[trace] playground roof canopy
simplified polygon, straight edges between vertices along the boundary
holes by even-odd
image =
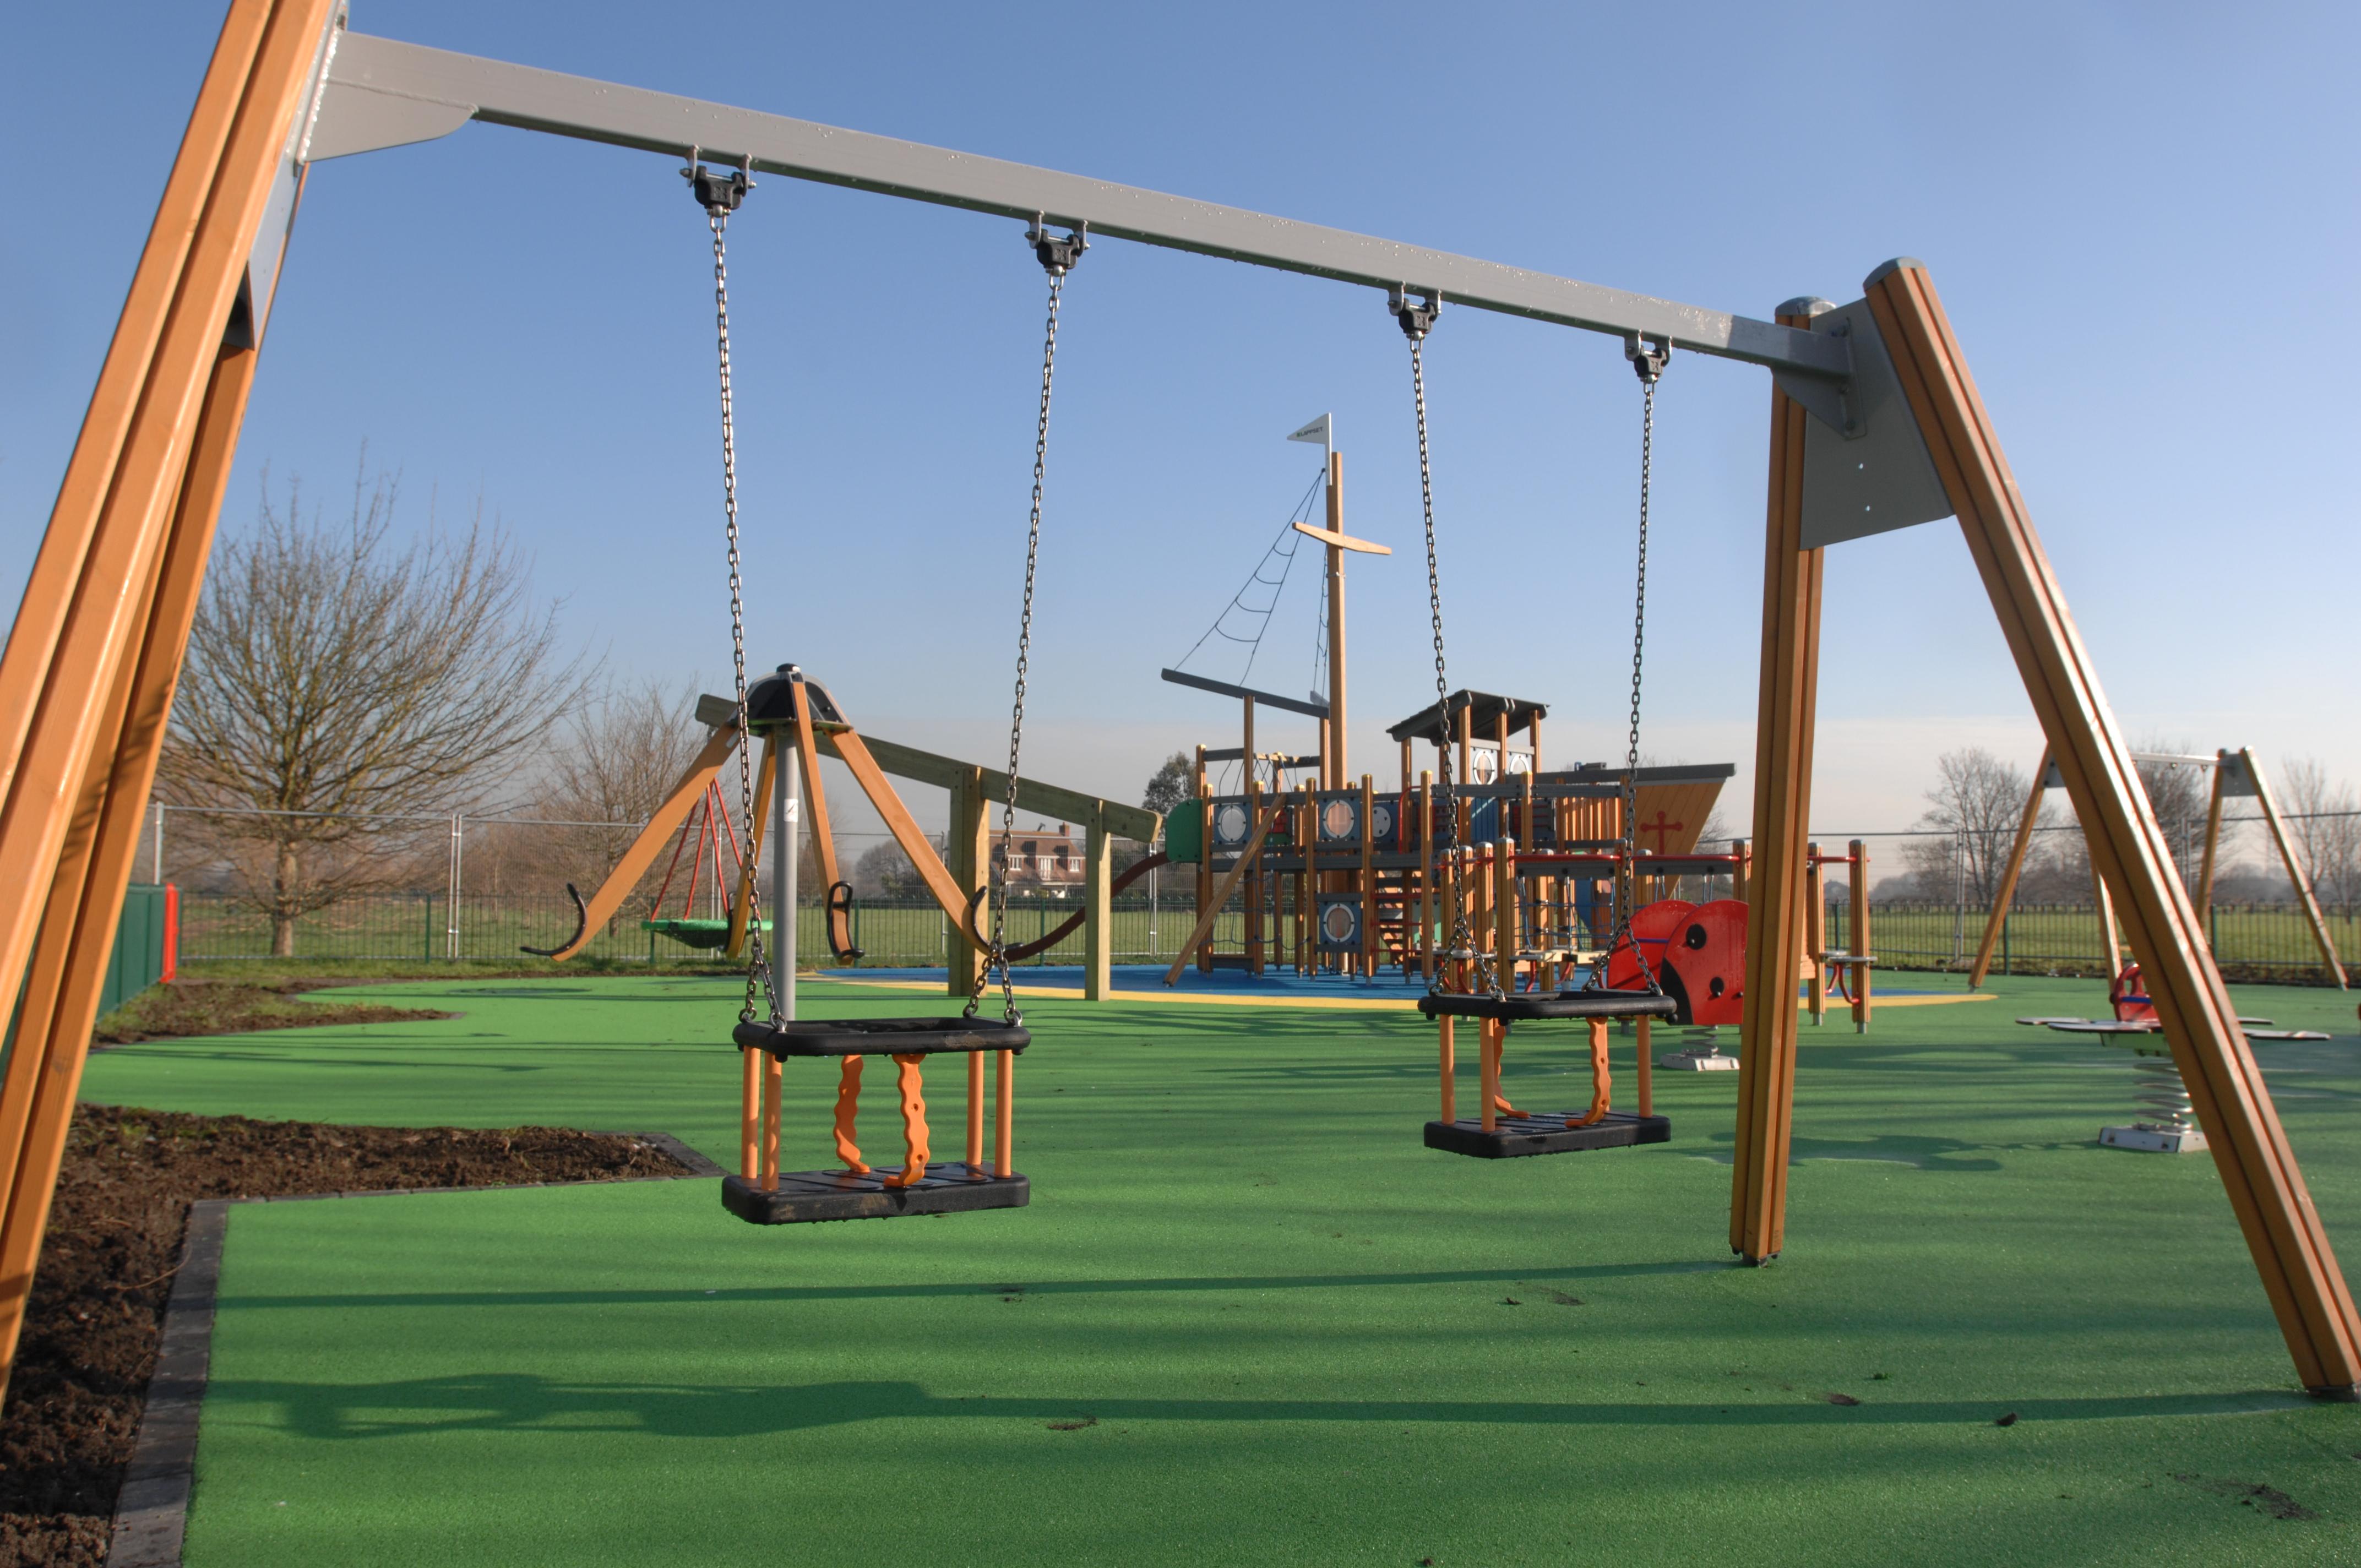
[[[1388,734],[1397,741],[1422,740],[1438,745],[1457,736],[1447,725],[1445,716],[1472,708],[1471,739],[1488,740],[1498,733],[1499,718],[1507,716],[1509,732],[1530,731],[1534,721],[1546,716],[1546,705],[1532,701],[1464,689],[1452,693],[1443,703],[1431,705],[1389,729]]]

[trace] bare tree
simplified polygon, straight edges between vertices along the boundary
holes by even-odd
[[[2324,904],[2343,906],[2361,899],[2361,806],[2349,785],[2334,779],[2317,759],[2299,758],[2283,767],[2275,782],[2288,832],[2316,897]]]
[[[2210,805],[2213,773],[2210,760],[2181,762],[2162,759],[2190,751],[2185,740],[2165,741],[2150,738],[2140,750],[2159,755],[2136,757],[2134,764],[2185,886],[2193,889],[2202,860],[2203,829]]]
[[[694,683],[674,694],[650,682],[626,687],[609,686],[566,711],[562,729],[545,757],[546,784],[535,814],[554,819],[616,825],[553,830],[552,858],[586,889],[604,881],[698,751],[706,733],[693,719],[697,690]]]
[[[2031,780],[2019,769],[1979,747],[1944,753],[1938,760],[1938,784],[1926,794],[1931,807],[1919,817],[1918,826],[1943,836],[1910,839],[1902,856],[1923,896],[1947,897],[1960,890],[1971,905],[1989,906],[1996,892],[2023,811]]]
[[[403,883],[412,872],[397,830],[389,843],[386,817],[433,818],[478,806],[588,682],[581,663],[559,652],[555,603],[540,609],[527,599],[528,559],[478,510],[462,534],[429,530],[403,545],[388,543],[398,503],[398,477],[367,473],[365,453],[347,520],[327,525],[294,480],[275,507],[266,480],[255,530],[218,550],[194,624],[160,773],[160,789],[170,804],[252,813],[212,817],[213,831],[237,867],[244,897],[271,919],[274,954],[292,955],[296,917],[368,889]]]

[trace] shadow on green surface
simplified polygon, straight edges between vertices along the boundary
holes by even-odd
[[[1040,1282],[954,1282],[795,1286],[750,1288],[578,1290],[466,1291],[223,1297],[217,1304],[222,1310],[378,1307],[441,1307],[654,1305],[707,1301],[798,1301],[968,1298],[1020,1291],[1028,1297],[1180,1292],[1230,1292],[1570,1280],[1722,1272],[1741,1268],[1735,1261],[1682,1260],[1678,1261],[1430,1272],[1054,1280]]]
[[[1836,1139],[1796,1136],[1791,1140],[1790,1160],[1829,1159],[1895,1163],[1930,1171],[1972,1174],[1996,1172],[2004,1168],[1996,1155],[2009,1153],[2059,1152],[2098,1147],[2094,1140],[1976,1142],[1941,1137],[1884,1135],[1862,1139]],[[1708,1136],[1719,1147],[1705,1151],[1691,1151],[1696,1157],[1728,1165],[1735,1134],[1717,1131]]]
[[[851,1381],[798,1386],[710,1387],[568,1382],[520,1373],[341,1385],[267,1381],[215,1381],[208,1401],[275,1408],[280,1425],[305,1440],[363,1440],[466,1430],[632,1431],[670,1437],[741,1438],[891,1420],[974,1419],[1043,1420],[1252,1422],[1367,1422],[1496,1425],[1794,1427],[1862,1425],[1987,1425],[2012,1409],[2022,1423],[2252,1414],[2304,1408],[2304,1396],[2270,1390],[2051,1399],[1872,1401],[1842,1408],[1803,1393],[1772,1403],[1554,1403],[1540,1401],[1347,1400],[936,1396],[907,1381]]]

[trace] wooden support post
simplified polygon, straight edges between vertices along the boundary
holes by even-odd
[[[1112,853],[1113,836],[1101,817],[1094,817],[1085,824],[1084,911],[1085,955],[1082,993],[1085,1001],[1105,1001],[1113,996],[1111,884],[1113,880]]]
[[[1372,777],[1366,773],[1361,776],[1359,806],[1360,850],[1356,886],[1360,902],[1358,967],[1363,978],[1373,977],[1377,971],[1378,909],[1373,858],[1373,833],[1371,829],[1374,797]]]
[[[2322,1396],[2361,1397],[2361,1320],[2161,831],[2138,779],[1935,291],[1922,266],[1899,260],[1872,275],[1865,291],[1894,369],[1990,595],[2104,880],[2118,894],[2132,948],[2301,1381]]]
[[[1247,973],[1257,976],[1263,974],[1265,962],[1264,899],[1265,880],[1261,865],[1260,843],[1257,842],[1253,853],[1243,855],[1241,863],[1246,867],[1245,887],[1244,943]],[[1253,759],[1249,756],[1245,764],[1248,771],[1246,802],[1249,820],[1259,821],[1264,816],[1259,781],[1252,775]]]
[[[1809,1013],[1815,1025],[1824,1024],[1827,1000],[1826,931],[1826,881],[1817,843],[1806,844],[1808,869],[1805,879],[1804,940],[1809,972],[1807,979]]]
[[[1479,1023],[1479,1061],[1480,1127],[1488,1134],[1497,1130],[1502,1052],[1500,1036],[1501,1025],[1498,1019],[1481,1019]]]
[[[1653,1067],[1652,1018],[1642,1015],[1636,1020],[1636,1086],[1637,1113],[1643,1118],[1653,1115]]]
[[[1328,734],[1326,770],[1322,776],[1324,788],[1345,790],[1349,777],[1344,546],[1332,543],[1325,546],[1328,606],[1329,717],[1325,721]],[[1340,536],[1344,533],[1341,453],[1329,453],[1325,517],[1329,532]]]
[[[1472,782],[1472,704],[1464,704],[1457,718],[1455,740],[1458,768],[1455,783],[1457,791],[1464,792]],[[1468,840],[1474,802],[1463,793],[1456,798],[1455,818],[1455,843],[1466,844]]]
[[[1730,1246],[1750,1265],[1775,1257],[1782,1247],[1798,1013],[1793,996],[1805,943],[1798,918],[1810,804],[1824,553],[1801,546],[1806,411],[1774,386],[1773,389],[1761,663],[1752,826],[1759,859],[1750,877],[1742,845],[1733,869],[1750,906],[1733,1161]],[[1820,302],[1796,301],[1780,312],[1782,324],[1807,327]]]
[[[780,1160],[783,1085],[783,1061],[768,1053],[758,1053],[761,1057],[761,1124],[757,1179],[763,1191],[777,1190]]]
[[[1301,869],[1296,878],[1295,939],[1295,967],[1299,974],[1311,974],[1320,966],[1316,923],[1310,911],[1316,907],[1318,817],[1317,795],[1312,782],[1305,779],[1299,784],[1298,828],[1296,836],[1301,857]]]
[[[2311,877],[2302,864],[2288,834],[2270,787],[2251,749],[2237,752],[2248,773],[2260,810],[2292,884],[2326,970],[2340,990],[2347,989],[2347,981],[2313,889]]]
[[[1422,981],[1431,987],[1435,975],[1435,923],[1440,911],[1436,884],[1437,864],[1433,850],[1433,774],[1422,770],[1418,784],[1416,822],[1420,856],[1418,905],[1419,931],[1418,948]]]
[[[983,1053],[979,1051],[966,1052],[967,1071],[965,1161],[970,1176],[975,1175],[981,1168],[983,1156],[983,1134],[984,1115],[984,1085]]]
[[[1014,1052],[1009,1050],[996,1051],[996,1078],[994,1098],[994,1115],[995,1124],[994,1173],[1004,1177],[1013,1173],[1013,1100]]]
[[[760,1142],[763,1119],[762,1093],[763,1052],[741,1047],[741,1120],[739,1175],[750,1184],[759,1179]]]
[[[1211,973],[1213,968],[1213,925],[1203,919],[1209,908],[1213,882],[1212,862],[1214,838],[1210,787],[1205,761],[1205,747],[1200,743],[1196,749],[1195,779],[1201,822],[1201,846],[1194,881],[1194,907],[1201,937],[1180,949],[1180,957],[1184,962],[1192,957],[1201,972]]]
[[[14,1356],[171,699],[252,378],[252,334],[232,335],[232,314],[331,10],[325,0],[257,1],[233,7],[223,27],[0,662],[0,987],[17,1013],[0,1107],[0,1380]]]
[[[1518,894],[1515,839],[1503,835],[1495,842],[1491,883],[1495,971],[1500,990],[1512,994],[1517,988],[1517,956]]]
[[[142,639],[137,618],[178,495],[279,159],[329,9],[324,0],[241,5],[230,8],[167,182],[0,662],[0,996],[16,997],[99,733],[120,665]]]
[[[1440,1121],[1447,1126],[1455,1121],[1455,1018],[1445,1015],[1437,1018],[1438,1032],[1440,1079]]]
[[[2046,745],[2036,771],[2023,814],[1998,885],[1968,981],[1971,991],[1982,986],[2000,942],[2039,815],[2051,760],[2051,752]],[[2214,810],[2219,813],[2218,772]],[[2211,840],[2209,836],[2208,862],[2210,867]]]
[[[1851,954],[1858,961],[1851,966],[1852,1014],[1857,1033],[1866,1033],[1872,1015],[1872,965],[1869,961],[1873,952],[1871,930],[1871,880],[1866,845],[1855,839],[1848,845],[1851,862],[1850,908],[1851,912]]]

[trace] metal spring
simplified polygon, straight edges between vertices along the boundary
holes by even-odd
[[[2197,1125],[2189,1094],[2168,1049],[2159,1045],[2134,1047],[2134,1099],[2143,1118],[2135,1124],[2141,1130],[2182,1133],[2196,1131]]]

